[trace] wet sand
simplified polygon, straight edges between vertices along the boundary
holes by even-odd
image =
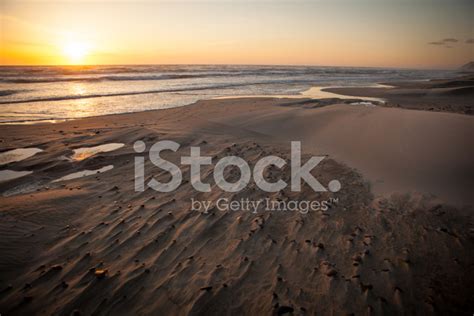
[[[428,111],[445,112],[451,112],[472,115],[474,114],[474,75],[470,74],[454,79],[446,79],[444,80],[436,79],[425,81],[412,82],[414,81],[389,83],[393,88],[380,88],[376,87],[360,88],[333,88],[323,89],[324,91],[353,96],[367,96],[371,97],[382,98],[388,101],[385,106]]]

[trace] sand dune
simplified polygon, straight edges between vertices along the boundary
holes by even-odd
[[[260,114],[250,113],[221,119],[226,125],[235,126],[267,135],[279,140],[301,140],[305,148],[313,153],[322,152],[359,170],[370,182],[375,193],[389,195],[394,192],[404,192],[413,191],[426,194],[432,193],[450,203],[460,205],[473,204],[474,176],[472,136],[474,129],[474,119],[470,116],[448,113],[439,113],[380,107],[368,107],[357,105],[335,105],[322,108],[310,109],[295,109],[291,111],[272,111]]]
[[[0,191],[12,193],[0,198],[0,313],[5,314],[103,315],[142,314],[204,315],[321,314],[400,314],[431,313],[471,314],[473,307],[473,227],[472,206],[453,207],[451,202],[471,203],[468,191],[472,186],[472,116],[386,108],[342,105],[320,107],[317,102],[279,99],[230,99],[199,102],[187,107],[32,126],[2,126],[2,149],[37,147],[44,150],[29,159],[6,165],[9,169],[35,171],[31,175],[0,184]],[[330,155],[314,173],[325,186],[331,179],[339,179],[343,188],[337,193],[325,192],[317,193],[307,186],[299,193],[287,190],[269,194],[261,191],[252,183],[241,193],[224,193],[213,184],[211,167],[203,167],[203,181],[213,185],[211,193],[198,193],[190,186],[188,169],[184,167],[184,181],[174,193],[134,192],[133,142],[142,139],[149,146],[159,140],[174,140],[182,145],[178,152],[165,154],[166,159],[177,162],[181,155],[189,155],[189,146],[200,146],[202,153],[218,159],[230,155],[238,155],[253,164],[262,156],[276,154],[289,161],[289,140],[302,140],[306,160],[311,155]],[[221,211],[215,207],[208,212],[191,211],[191,198],[215,202],[222,197],[231,199],[314,200],[330,201],[330,208],[305,214],[299,211],[273,212]],[[76,148],[98,146],[107,143],[125,143],[123,147],[78,161],[67,160]],[[101,174],[55,183],[50,182],[75,171],[99,169],[110,164],[115,167]],[[287,165],[280,171],[266,169],[267,180],[289,179],[290,171]],[[148,177],[164,180],[169,176],[147,162]],[[226,170],[230,180],[239,177],[234,170]],[[425,193],[438,193],[437,200]]]

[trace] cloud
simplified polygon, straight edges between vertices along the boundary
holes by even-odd
[[[434,42],[430,42],[427,44],[434,45],[444,45],[445,43],[441,41],[436,41]]]
[[[472,39],[467,39],[466,42],[468,44],[474,44],[474,38],[470,38]]]
[[[442,40],[442,42],[449,43],[457,43],[458,41],[457,39],[453,38],[446,38]]]
[[[451,44],[459,42],[459,40],[455,38],[444,38],[444,39],[437,41],[430,42],[427,44],[432,45],[442,46],[445,48],[452,48]]]

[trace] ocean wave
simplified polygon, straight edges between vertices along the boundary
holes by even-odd
[[[139,95],[162,93],[185,93],[195,91],[204,91],[202,90],[216,91],[224,89],[230,89],[249,86],[267,86],[276,87],[279,85],[283,85],[287,87],[292,86],[297,86],[299,91],[303,86],[307,88],[316,83],[323,84],[326,80],[323,78],[316,80],[310,78],[292,79],[283,79],[252,80],[248,80],[237,82],[222,84],[217,83],[197,86],[193,84],[182,85],[175,88],[156,89],[140,91],[122,91],[106,93],[80,94],[52,96],[50,97],[33,97],[21,99],[0,100],[0,105],[7,104],[15,104],[36,102],[57,101],[94,98]],[[279,88],[278,91],[274,89],[276,95],[281,88]],[[256,92],[258,95],[260,92]]]
[[[0,105],[5,104],[17,104],[21,103],[42,102],[60,101],[67,100],[84,99],[106,97],[128,96],[133,95],[140,95],[162,93],[184,92],[191,91],[209,90],[216,89],[220,89],[231,88],[239,86],[255,85],[264,84],[269,84],[266,82],[261,83],[256,83],[234,84],[218,85],[195,87],[191,87],[168,89],[163,89],[140,91],[129,91],[113,93],[98,94],[80,95],[72,95],[52,97],[44,97],[24,99],[18,100],[0,101]]]
[[[52,117],[48,118],[28,119],[11,119],[7,116],[1,116],[0,114],[0,124],[32,124],[49,122],[54,123],[64,121],[71,120],[74,118],[60,118]]]
[[[397,76],[401,74],[398,70],[393,69],[338,67],[281,66],[219,66],[199,65],[189,66],[158,65],[156,66],[92,66],[70,67],[0,67],[0,83],[25,84],[83,81],[88,82],[113,81],[134,81],[157,80],[191,79],[225,77],[242,77],[251,76],[260,77],[264,76],[275,77],[286,77],[311,76],[316,77],[339,76],[343,77],[360,76]]]
[[[0,104],[12,104],[121,96],[140,95],[169,92],[174,93],[186,93],[205,90],[214,92],[218,95],[224,93],[218,89],[231,89],[235,87],[251,87],[242,94],[277,94],[283,91],[292,91],[289,87],[318,85],[323,86],[365,85],[375,82],[388,82],[397,80],[433,77],[430,71],[375,68],[295,66],[252,66],[230,65],[154,65],[118,66],[40,67],[0,66]],[[72,94],[74,82],[90,82],[92,89],[83,89],[90,94]],[[143,81],[143,91],[138,91],[131,87],[140,87],[139,81]],[[265,84],[273,86],[261,89]],[[27,94],[20,93],[26,91],[32,92]],[[71,82],[71,88],[67,85]]]
[[[23,77],[19,78],[1,78],[0,82],[5,83],[43,83],[66,82],[89,82],[112,81],[148,81],[150,80],[155,81],[162,80],[185,79],[194,79],[214,77],[231,77],[236,75],[228,74],[178,74],[174,75],[141,75],[119,76],[116,75],[112,76],[105,76],[83,77],[41,77],[33,78],[29,77],[27,78]]]

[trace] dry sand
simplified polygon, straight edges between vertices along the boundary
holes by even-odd
[[[425,112],[389,108],[340,105],[325,106],[314,100],[262,99],[207,100],[183,108],[90,118],[62,123],[27,126],[0,126],[2,150],[36,146],[43,151],[25,160],[5,165],[3,169],[35,171],[30,175],[0,184],[0,191],[7,195],[0,198],[0,314],[5,315],[120,315],[124,314],[183,315],[265,315],[291,313],[296,315],[385,314],[472,314],[474,286],[474,225],[472,209],[473,169],[472,137],[474,117],[460,114]],[[343,187],[338,193],[316,193],[305,185],[300,193],[288,191],[268,194],[260,190],[252,183],[240,193],[224,193],[213,184],[211,167],[203,167],[203,181],[212,184],[212,193],[197,193],[189,184],[189,168],[183,167],[184,182],[176,191],[170,193],[134,192],[134,153],[132,145],[136,140],[144,140],[148,146],[159,140],[174,140],[182,145],[178,152],[164,154],[167,159],[175,161],[182,155],[189,155],[189,146],[200,146],[202,154],[219,158],[230,155],[240,155],[252,164],[265,155],[275,154],[289,159],[290,140],[302,140],[306,159],[311,155],[329,155],[314,172],[324,186],[332,179],[339,179]],[[275,200],[320,200],[339,199],[328,210],[303,214],[299,212],[222,212],[214,208],[208,214],[191,210],[190,198],[215,201],[221,197],[258,199],[268,197]],[[108,143],[125,143],[124,147],[77,161],[68,160],[74,149],[101,145]],[[57,183],[50,182],[83,169],[96,170],[109,165],[115,168],[100,174]],[[267,179],[289,179],[290,171],[287,165],[280,172],[266,170]],[[165,181],[168,175],[147,163],[148,176]],[[238,178],[237,172],[226,170],[230,179]]]

